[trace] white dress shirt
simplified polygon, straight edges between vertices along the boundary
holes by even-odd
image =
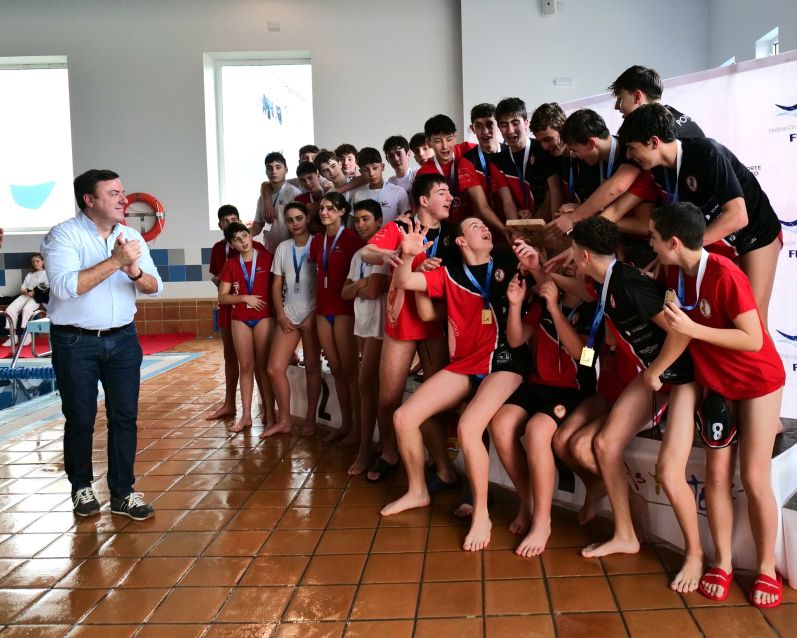
[[[136,294],[135,283],[121,270],[114,273],[92,289],[78,296],[78,272],[94,266],[110,257],[119,235],[126,240],[138,240],[143,250],[137,264],[145,273],[154,277],[157,282],[157,292],[147,296],[156,296],[163,290],[163,283],[153,262],[147,245],[138,231],[121,224],[116,224],[107,240],[101,237],[94,222],[80,210],[76,216],[53,227],[45,237],[41,246],[50,283],[50,298],[48,313],[53,324],[75,326],[93,330],[102,330],[124,326],[132,322],[136,311]]]

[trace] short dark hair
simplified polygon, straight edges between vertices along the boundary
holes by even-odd
[[[523,119],[528,119],[528,113],[526,104],[522,99],[515,97],[503,98],[496,106],[495,115],[496,119],[499,121],[504,118],[510,118],[513,116],[519,116]]]
[[[568,116],[561,130],[561,137],[565,144],[569,145],[578,144],[587,144],[590,138],[595,137],[602,139],[607,139],[610,135],[609,130],[603,118],[596,112],[590,109],[580,109]]]
[[[604,217],[594,216],[577,222],[574,226],[571,235],[574,243],[596,254],[606,256],[615,254],[619,243],[620,234],[616,224]]]
[[[544,103],[537,107],[531,117],[529,127],[532,132],[544,130],[550,128],[560,132],[564,125],[566,117],[560,105],[554,101],[550,103]]]
[[[431,193],[434,187],[440,184],[444,184],[448,185],[446,178],[438,173],[426,173],[424,174],[416,175],[412,187],[412,197],[416,207],[420,205],[420,197],[428,197]]]
[[[313,164],[319,169],[322,164],[328,163],[332,160],[337,160],[336,154],[332,151],[326,149],[322,149],[316,156],[313,161]]]
[[[326,200],[333,204],[336,209],[345,211],[343,212],[348,214],[351,210],[351,205],[341,193],[335,191],[331,191],[324,194],[321,200]]]
[[[300,211],[307,217],[308,213],[307,207],[302,201],[293,200],[284,206],[283,215],[287,213],[287,211],[292,209],[296,209]]]
[[[356,147],[351,144],[347,143],[343,143],[336,147],[335,152],[336,157],[340,160],[344,155],[350,154],[356,156],[358,151]]]
[[[287,167],[287,163],[284,156],[279,152],[271,152],[266,155],[264,164],[267,165],[273,162],[280,162],[283,166]]]
[[[656,230],[665,241],[676,237],[690,250],[697,250],[702,248],[706,225],[704,216],[700,209],[690,202],[681,202],[674,204],[669,204],[658,207],[651,214],[651,220]]]
[[[229,243],[237,233],[244,232],[251,234],[249,228],[243,224],[239,222],[233,222],[226,228],[224,232],[225,240]]]
[[[626,116],[618,132],[619,139],[625,144],[636,142],[647,143],[654,135],[664,142],[672,142],[676,139],[675,124],[674,118],[667,108],[657,102],[641,106]]]
[[[217,212],[218,220],[221,221],[225,217],[230,215],[234,215],[240,219],[240,215],[238,210],[236,206],[229,204],[224,205],[220,206]]]
[[[297,168],[296,173],[297,177],[300,177],[306,175],[318,173],[318,169],[314,162],[304,161],[299,164]]]
[[[616,97],[621,89],[632,93],[638,89],[645,94],[648,99],[654,101],[661,99],[663,89],[661,77],[657,71],[651,68],[638,65],[634,65],[625,70],[607,89]]]
[[[474,106],[470,112],[470,119],[471,123],[480,118],[491,118],[495,117],[496,108],[495,105],[488,103],[482,103]]]
[[[383,151],[385,155],[394,150],[401,150],[410,151],[410,146],[406,138],[400,135],[392,135],[386,139],[383,145]]]
[[[470,219],[480,219],[474,215],[469,215],[458,222],[454,225],[453,230],[452,237],[452,241],[456,241],[456,239],[460,237],[464,237],[464,222]]]
[[[416,154],[422,145],[423,146],[427,144],[426,136],[422,131],[413,135],[410,140],[409,145],[411,150]]]
[[[360,210],[365,210],[371,213],[375,219],[380,220],[383,218],[383,212],[380,203],[372,199],[365,199],[354,204],[353,211],[355,213]]]
[[[299,150],[299,155],[300,157],[306,153],[313,153],[317,154],[319,151],[319,147],[313,144],[309,144],[302,146]]]
[[[115,172],[107,169],[90,169],[75,178],[73,183],[75,199],[80,210],[85,211],[86,204],[83,199],[84,195],[94,195],[96,191],[96,187],[99,182],[118,179],[119,175]]]
[[[429,139],[435,135],[452,135],[456,133],[456,125],[452,119],[448,116],[443,114],[438,114],[426,120],[424,127],[424,133],[427,139]]]
[[[643,269],[650,264],[656,258],[656,254],[651,247],[649,242],[638,235],[626,233],[621,233],[617,252],[618,258],[625,262],[638,268]]]
[[[359,152],[356,157],[357,166],[362,166],[375,163],[380,164],[382,163],[382,158],[378,150],[372,147],[364,147]]]

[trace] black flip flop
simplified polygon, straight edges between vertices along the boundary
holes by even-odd
[[[390,464],[381,457],[379,457],[367,468],[365,475],[366,480],[373,483],[376,483],[381,481],[394,472],[398,465],[398,463]],[[378,478],[374,479],[370,478],[369,474],[377,474]]]

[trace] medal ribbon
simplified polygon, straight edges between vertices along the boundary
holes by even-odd
[[[294,241],[291,246],[293,263],[295,275],[295,285],[298,286],[300,278],[300,273],[309,252],[310,238],[309,238],[301,254],[301,259],[297,259],[296,245]]]
[[[603,318],[608,289],[613,269],[617,262],[614,258],[609,266],[605,275],[602,289],[600,302],[595,312],[587,341],[587,348],[594,348],[595,340],[597,332]]]
[[[670,190],[669,169],[664,168],[664,173],[665,189],[667,192],[670,199],[669,204],[677,204],[679,201],[679,196],[678,192],[679,188],[679,174],[681,169],[682,157],[682,145],[681,140],[676,140],[677,149],[676,154],[676,175],[674,192]]]
[[[248,273],[245,264],[244,260],[242,255],[239,255],[240,266],[247,286],[248,294],[252,295],[256,272],[257,252],[255,249],[252,259],[251,273]]]
[[[329,274],[328,273],[328,264],[331,254],[334,250],[340,236],[344,229],[345,228],[341,225],[338,230],[336,234],[333,242],[328,252],[327,249],[327,242],[328,236],[325,232],[324,236],[322,258],[323,267],[325,275]]]
[[[482,287],[471,272],[465,263],[462,264],[465,273],[469,280],[480,294],[483,300],[483,306],[485,310],[490,309],[490,292],[491,282],[494,265],[493,259],[490,258],[487,269],[485,285]]]
[[[687,311],[694,309],[697,305],[699,300],[699,294],[706,268],[709,254],[704,248],[701,252],[700,261],[696,281],[695,303],[691,305],[687,306],[685,302],[683,271],[679,268],[677,295],[682,310]]]
[[[606,174],[606,176],[604,179],[603,166],[603,162],[601,159],[600,166],[600,182],[601,184],[612,175],[613,171],[613,167],[615,162],[615,158],[617,143],[617,138],[613,136],[611,138],[611,145],[610,152]]]
[[[454,157],[451,162],[451,169],[449,179],[450,191],[453,196],[458,195],[457,182],[457,176],[456,157]],[[437,158],[436,154],[433,158],[436,169],[439,173],[441,175],[445,177],[445,173]]]

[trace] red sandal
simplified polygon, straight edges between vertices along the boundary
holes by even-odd
[[[727,573],[719,567],[710,567],[700,580],[698,590],[705,597],[715,601],[722,602],[728,597],[734,578],[734,572]],[[723,587],[723,591],[720,595],[709,593],[706,588],[709,585],[718,585]]]
[[[752,605],[760,609],[777,607],[782,603],[783,593],[782,577],[776,573],[776,580],[764,574],[758,574],[749,595],[749,600]],[[769,603],[755,602],[755,593],[763,593],[776,595],[775,601]]]

